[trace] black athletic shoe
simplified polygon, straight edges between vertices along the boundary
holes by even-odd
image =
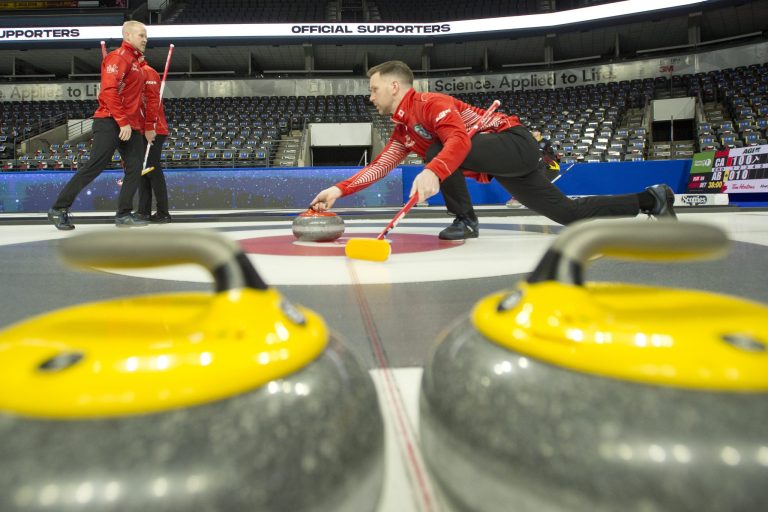
[[[62,230],[71,230],[75,229],[75,225],[71,221],[69,214],[69,209],[63,208],[64,209],[50,208],[47,215],[49,220],[54,224],[57,229]]]
[[[152,214],[149,218],[150,223],[161,224],[169,223],[173,220],[169,214],[159,214],[155,213],[157,214]]]
[[[149,225],[149,221],[140,219],[134,214],[129,214],[121,216],[115,216],[115,225],[118,227],[141,227]]]
[[[134,213],[133,215],[135,219],[141,220],[144,221],[150,221],[151,217],[149,214],[139,213]]]
[[[648,210],[646,213],[659,219],[677,219],[677,217],[673,207],[675,198],[673,190],[667,184],[658,184],[645,188],[652,196],[653,194],[655,204],[652,209]]]
[[[479,235],[479,223],[477,220],[473,221],[465,217],[458,216],[450,226],[440,232],[438,236],[440,239],[447,240],[462,240],[470,238],[477,238]]]

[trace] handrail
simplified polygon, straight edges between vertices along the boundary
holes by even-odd
[[[300,146],[300,152],[298,157],[298,161],[306,165],[305,161],[308,144],[307,137],[308,120],[304,119],[303,121],[299,146]]]

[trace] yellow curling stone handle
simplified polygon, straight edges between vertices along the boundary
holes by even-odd
[[[0,331],[0,412],[42,418],[76,419],[147,414],[208,403],[245,393],[301,370],[320,355],[328,343],[329,334],[325,321],[312,311],[291,304],[276,291],[266,286],[236,242],[210,231],[163,229],[154,231],[122,231],[90,233],[63,240],[60,245],[61,255],[69,262],[84,266],[135,268],[185,263],[201,264],[213,274],[218,293],[193,292],[132,297],[75,306],[38,316]]]
[[[471,314],[473,324],[485,338],[510,349],[523,357],[538,360],[570,370],[641,383],[702,390],[754,393],[768,391],[768,306],[728,296],[699,291],[614,283],[584,283],[584,268],[596,255],[647,260],[681,260],[711,258],[724,254],[729,243],[725,233],[715,226],[688,222],[649,222],[612,220],[577,223],[563,231],[526,282],[511,291],[498,292],[481,300]]]

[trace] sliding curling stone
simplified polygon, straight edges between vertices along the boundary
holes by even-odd
[[[297,240],[302,241],[325,242],[333,241],[341,237],[344,232],[344,220],[333,212],[318,212],[310,208],[306,211],[296,216],[292,224],[292,231]]]
[[[60,241],[61,254],[73,264],[106,268],[144,267],[194,262],[208,269],[215,280],[215,293],[178,293],[125,298],[75,306],[31,319],[0,331],[0,452],[0,510],[243,511],[375,511],[383,480],[383,426],[374,385],[367,371],[314,312],[288,302],[277,291],[266,286],[235,242],[212,232],[165,231],[153,233],[92,233]]]
[[[438,342],[425,366],[420,399],[420,436],[426,463],[452,509],[480,511],[642,511],[763,510],[768,500],[768,350],[768,306],[731,297],[697,291],[612,283],[584,283],[584,266],[593,256],[644,258],[655,260],[713,257],[724,253],[729,240],[714,226],[690,223],[653,223],[615,221],[575,224],[563,231],[526,282],[483,299]]]

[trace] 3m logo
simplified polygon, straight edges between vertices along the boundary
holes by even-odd
[[[670,73],[674,71],[674,65],[663,65],[659,67],[659,71],[663,73]]]
[[[684,195],[682,198],[682,202],[687,205],[692,206],[697,206],[707,204],[708,200],[706,195]]]
[[[437,116],[434,123],[437,123],[445,117],[450,111],[450,109],[448,109],[441,111]]]
[[[116,64],[109,64],[111,65],[107,65],[105,69],[107,73],[113,74],[117,74],[118,72],[118,65]]]

